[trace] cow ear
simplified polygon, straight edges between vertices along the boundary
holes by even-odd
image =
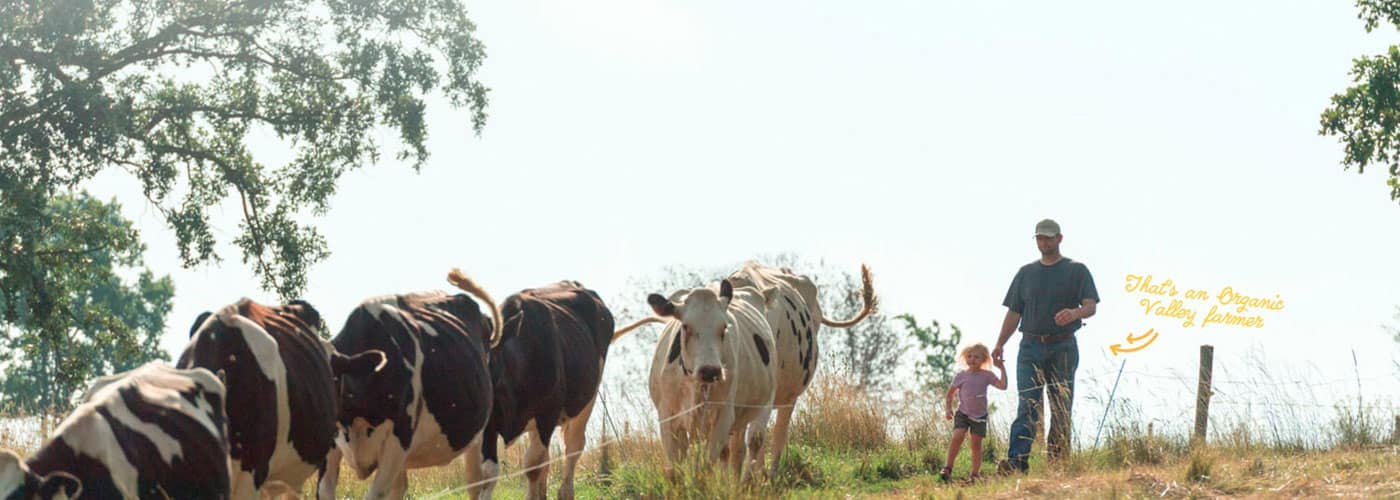
[[[731,301],[733,297],[733,287],[728,279],[723,279],[720,284],[720,299],[727,303]]]
[[[82,491],[82,481],[70,473],[62,471],[56,471],[44,477],[39,483],[38,498],[53,499],[61,498],[66,499],[78,498]]]
[[[366,375],[380,371],[387,363],[387,357],[383,351],[377,350],[368,350],[352,356],[346,356],[338,352],[332,354],[331,364],[333,375],[338,376],[343,374],[360,375]]]
[[[12,451],[7,449],[0,449],[0,478],[5,478],[19,476],[27,476],[30,474],[21,457]]]
[[[322,325],[322,319],[317,310],[309,303],[300,299],[288,302],[284,309],[314,329],[319,329]]]
[[[655,314],[662,317],[676,317],[677,305],[658,294],[650,294],[647,298],[648,303],[652,308]]]
[[[189,337],[191,338],[195,335],[206,320],[213,313],[206,311],[199,315],[192,325],[189,332]]]

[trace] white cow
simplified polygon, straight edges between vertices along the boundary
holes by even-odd
[[[769,298],[757,289],[749,287],[735,289],[727,279],[716,286],[677,291],[668,299],[654,293],[647,300],[657,315],[671,319],[664,329],[655,354],[650,377],[650,392],[661,422],[662,441],[667,457],[666,474],[671,475],[673,464],[681,459],[690,442],[704,440],[708,460],[717,460],[727,446],[729,463],[736,476],[743,472],[746,451],[752,460],[749,464],[750,476],[761,471],[763,446],[774,397],[775,377],[772,355],[774,346],[772,332],[764,313]]]
[[[853,318],[842,321],[828,319],[823,316],[817,295],[817,287],[810,279],[785,268],[776,268],[749,262],[727,279],[735,286],[762,289],[769,298],[765,313],[775,341],[776,386],[774,400],[777,416],[773,431],[771,471],[775,474],[786,444],[790,420],[797,400],[814,378],[820,351],[818,347],[818,323],[834,328],[849,328],[859,323],[879,307],[869,268],[863,265],[861,269],[863,309]]]

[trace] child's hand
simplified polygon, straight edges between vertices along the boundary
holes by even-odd
[[[953,420],[955,414],[951,411],[946,411],[945,409],[945,419],[948,420]]]
[[[993,361],[993,366],[1004,369],[1004,364],[1005,366],[1004,360],[1000,358],[994,358]]]

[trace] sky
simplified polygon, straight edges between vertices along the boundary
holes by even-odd
[[[1343,171],[1338,140],[1318,135],[1320,113],[1348,84],[1351,61],[1400,41],[1393,29],[1367,34],[1348,2],[1271,1],[1143,3],[1125,2],[704,2],[491,0],[466,3],[488,55],[479,77],[492,89],[487,128],[475,137],[468,114],[435,97],[428,108],[430,159],[419,174],[386,152],[383,162],[346,174],[327,214],[315,220],[333,254],[313,269],[306,297],[336,331],[357,301],[385,293],[444,288],[446,271],[459,266],[502,299],[511,292],[564,279],[575,279],[611,298],[621,294],[628,279],[671,265],[710,266],[776,252],[792,252],[852,270],[869,263],[886,311],[957,323],[968,340],[993,344],[1005,310],[1000,303],[1017,268],[1039,257],[1031,234],[1037,220],[1054,217],[1064,229],[1063,254],[1090,267],[1103,302],[1079,334],[1083,408],[1091,408],[1122,365],[1117,398],[1159,400],[1170,414],[1188,407],[1200,345],[1214,345],[1216,373],[1301,384],[1272,390],[1311,388],[1315,406],[1356,399],[1393,405],[1400,390],[1400,347],[1385,330],[1400,303],[1400,205],[1390,200],[1383,170]],[[232,200],[216,212],[222,263],[182,270],[172,235],[129,178],[105,173],[89,189],[121,199],[148,243],[147,266],[174,277],[177,293],[163,346],[178,357],[195,316],[245,297],[271,302],[231,244],[240,215]],[[1217,293],[1224,287],[1286,302],[1283,310],[1267,311],[1264,328],[1196,327],[1147,315],[1123,285],[1130,273]],[[1160,334],[1147,348],[1114,357],[1108,346],[1151,328]],[[289,156],[276,137],[254,137],[258,159],[275,165]],[[1221,391],[1220,400],[1242,406],[1272,397],[1267,391]]]

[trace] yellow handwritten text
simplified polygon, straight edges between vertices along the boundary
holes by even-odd
[[[1176,296],[1178,292],[1171,279],[1165,281],[1157,284],[1152,283],[1153,275],[1141,276],[1128,274],[1126,278],[1125,291],[1131,293],[1137,291],[1150,294],[1159,295]]]
[[[1183,301],[1178,299],[1173,299],[1168,305],[1163,305],[1161,300],[1153,300],[1145,298],[1139,301],[1140,307],[1144,307],[1144,314],[1183,320],[1182,326],[1188,328],[1195,325],[1197,314],[1197,310],[1185,307]]]
[[[1260,316],[1254,316],[1250,317],[1233,315],[1227,311],[1222,313],[1217,311],[1217,306],[1213,304],[1210,310],[1201,324],[1202,328],[1211,323],[1215,323],[1232,326],[1263,328],[1264,324],[1264,319]]]
[[[1265,298],[1251,297],[1234,291],[1232,287],[1226,286],[1219,294],[1217,298],[1222,305],[1228,305],[1232,304],[1237,305],[1236,312],[1243,313],[1250,308],[1266,308],[1270,310],[1280,310],[1284,308],[1284,302],[1277,293],[1273,300]]]

